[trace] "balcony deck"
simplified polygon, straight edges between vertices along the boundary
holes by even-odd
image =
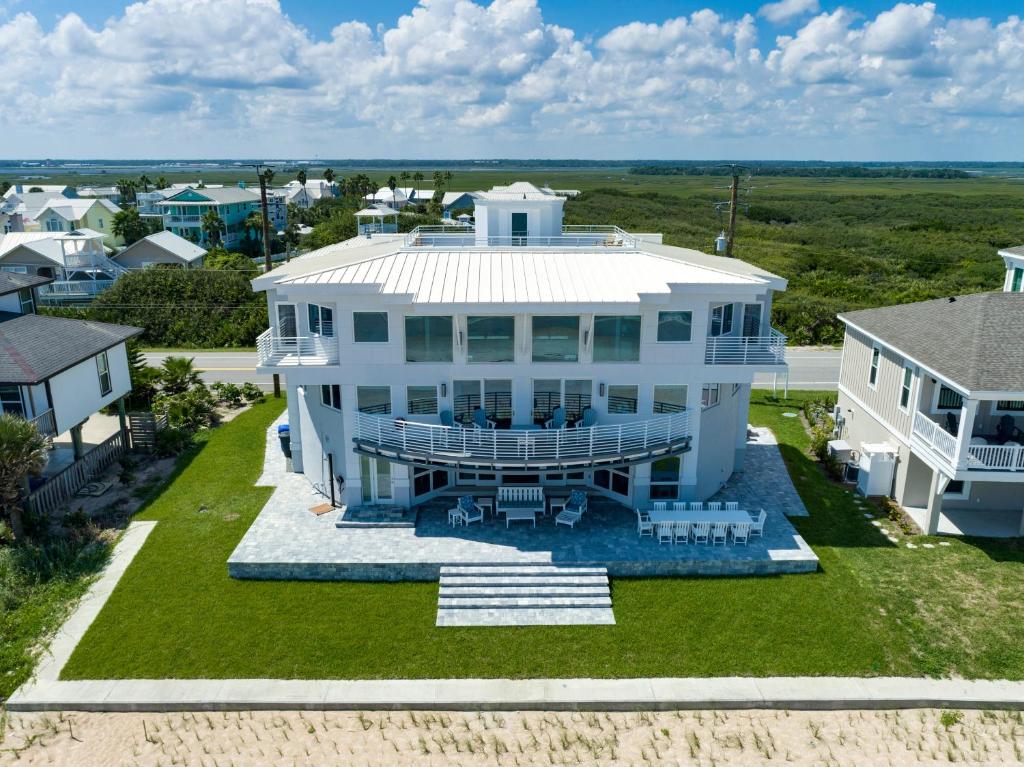
[[[453,225],[419,226],[407,234],[403,242],[403,247],[408,249],[431,248],[449,249],[453,248],[494,247],[567,248],[594,247],[634,250],[639,247],[640,239],[616,226],[606,225],[564,225],[559,234],[550,236],[521,236],[515,235],[478,237],[473,226]]]
[[[914,416],[912,434],[912,447],[922,448],[935,459],[943,464],[951,475],[961,470],[979,472],[979,471],[1016,473],[1024,477],[1024,446],[1008,444],[1000,445],[991,445],[971,444],[967,446],[965,458],[966,466],[957,467],[957,458],[959,442],[958,437],[949,433],[926,414],[917,410]]]
[[[337,365],[339,361],[338,345],[335,338],[318,336],[274,336],[272,329],[268,329],[257,338],[257,357],[259,367],[291,367]]]
[[[497,471],[524,469],[579,469],[621,466],[650,462],[658,458],[688,452],[691,439],[688,413],[679,413],[626,423],[590,427],[545,430],[535,429],[475,429],[418,423],[397,418],[358,413],[353,440],[357,452],[404,464],[427,465],[450,469],[488,469]]]
[[[785,356],[787,337],[772,327],[769,334],[761,336],[720,336],[707,338],[705,352],[705,363],[713,365],[742,365],[775,367],[786,365]]]

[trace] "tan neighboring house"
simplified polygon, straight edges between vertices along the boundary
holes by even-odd
[[[891,495],[927,533],[1003,536],[1024,535],[1024,344],[1024,293],[1020,289],[1024,265],[1024,247],[1000,252],[1007,262],[1006,289],[840,314],[846,326],[837,409],[839,434],[862,472],[878,472],[875,478],[858,476],[859,488],[873,487],[871,494]]]
[[[197,268],[202,266],[207,250],[170,231],[165,230],[147,236],[137,241],[112,257],[113,261],[128,269],[139,269],[157,265],[174,265],[186,268]]]

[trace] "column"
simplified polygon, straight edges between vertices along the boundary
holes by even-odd
[[[957,449],[954,464],[958,469],[967,469],[968,450],[973,429],[973,425],[978,409],[979,401],[972,399],[964,399],[961,410],[957,441]]]
[[[82,459],[85,455],[82,435],[82,424],[79,424],[70,428],[73,446],[73,456],[76,461]]]
[[[943,500],[943,496],[950,479],[938,471],[933,470],[929,493],[929,497],[926,515],[925,533],[929,535],[937,535]]]
[[[122,437],[125,441],[125,445],[126,449],[130,447],[129,443],[130,437],[130,432],[127,423],[125,397],[123,396],[117,399],[119,426]]]
[[[749,421],[749,407],[752,388],[750,384],[742,384],[736,396],[737,400],[736,407],[736,436],[734,456],[734,471],[740,471],[743,467],[747,441],[747,428]]]

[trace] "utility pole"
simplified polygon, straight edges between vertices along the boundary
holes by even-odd
[[[267,197],[267,183],[274,173],[269,169],[263,170],[262,165],[258,163],[252,166],[256,169],[260,186],[263,238],[263,242],[265,273],[269,273],[272,269],[272,262],[270,240],[270,232]],[[281,398],[280,375],[274,372],[273,377],[273,390],[275,398]]]
[[[733,170],[730,192],[728,233],[727,238],[726,257],[733,257],[733,248],[735,233],[738,197],[739,174],[734,165]]]

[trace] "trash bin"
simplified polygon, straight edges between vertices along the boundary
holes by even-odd
[[[283,424],[278,426],[278,435],[282,451],[286,458],[291,458],[290,437],[290,428],[288,424]]]

